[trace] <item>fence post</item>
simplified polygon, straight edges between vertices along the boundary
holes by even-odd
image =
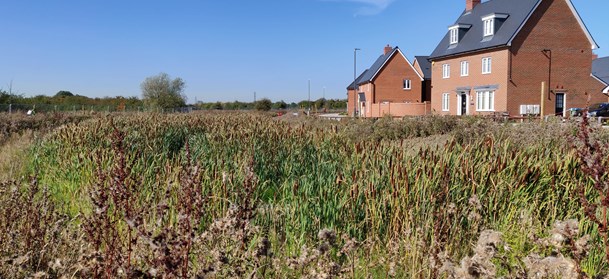
[[[11,114],[12,112],[12,104],[9,104],[9,108],[8,113]]]

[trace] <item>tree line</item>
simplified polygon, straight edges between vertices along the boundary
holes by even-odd
[[[114,97],[91,98],[86,96],[75,94],[69,91],[58,91],[54,96],[39,95],[28,97],[21,94],[15,94],[0,89],[0,104],[10,104],[33,105],[74,105],[79,106],[83,105],[90,106],[109,106],[116,107],[121,106],[140,107],[144,105],[142,100],[137,97],[124,97],[120,96]]]
[[[273,110],[283,110],[306,109],[310,108],[317,110],[333,110],[346,109],[347,105],[347,101],[345,100],[320,98],[320,99],[313,101],[304,100],[297,103],[295,102],[288,103],[282,100],[275,102],[265,98],[254,102],[243,102],[239,101],[229,102],[199,102],[194,105],[199,109],[212,110],[260,110],[264,111]]]
[[[347,104],[346,100],[330,99],[321,98],[314,101],[305,101],[287,103],[282,100],[274,102],[266,98],[253,102],[198,102],[189,106],[184,91],[186,84],[181,78],[171,78],[167,73],[162,73],[146,78],[140,85],[142,93],[142,99],[135,96],[129,97],[118,96],[114,97],[92,98],[76,94],[66,90],[59,91],[54,96],[39,95],[27,97],[0,89],[0,104],[40,105],[71,106],[80,106],[111,107],[115,110],[122,111],[127,107],[131,108],[135,107],[153,109],[170,109],[186,107],[193,107],[198,109],[213,110],[259,110],[266,111],[271,110],[302,109],[329,110],[346,109]]]

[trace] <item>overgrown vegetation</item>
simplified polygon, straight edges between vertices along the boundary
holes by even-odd
[[[399,120],[355,120],[344,122],[321,121],[308,118],[274,118],[262,113],[213,113],[180,115],[133,114],[91,119],[74,125],[64,125],[35,143],[24,160],[29,181],[11,181],[0,185],[0,242],[0,277],[138,277],[293,278],[297,277],[396,278],[550,278],[563,276],[587,278],[606,275],[609,269],[604,253],[602,224],[591,219],[591,206],[604,198],[595,183],[607,180],[604,173],[595,178],[585,166],[599,149],[587,143],[573,148],[571,142],[587,127],[566,123],[497,123],[481,118],[428,117]],[[601,130],[587,131],[599,143],[606,142],[607,134]],[[600,157],[593,166],[606,166],[607,157]],[[566,268],[559,273],[552,263]],[[580,203],[582,195],[588,203]]]

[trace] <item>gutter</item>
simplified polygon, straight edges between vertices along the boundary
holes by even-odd
[[[483,51],[499,49],[504,48],[509,48],[509,46],[507,45],[499,45],[501,46],[497,46],[491,47],[478,49],[469,51],[452,54],[442,56],[432,57],[428,58],[428,61],[432,62],[437,60],[441,60],[448,59],[459,56],[463,56],[468,55],[474,53],[483,52]]]

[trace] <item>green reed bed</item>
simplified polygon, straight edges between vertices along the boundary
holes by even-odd
[[[253,197],[258,203],[252,222],[259,227],[254,240],[267,235],[280,267],[261,276],[301,276],[307,271],[288,268],[289,258],[301,255],[301,246],[314,244],[320,229],[329,228],[356,240],[363,246],[351,254],[335,255],[332,259],[356,271],[358,276],[427,278],[437,274],[430,258],[444,251],[454,262],[467,256],[481,231],[491,228],[502,232],[512,250],[505,252],[506,261],[513,266],[523,266],[522,259],[531,252],[544,253],[531,241],[531,235],[542,236],[555,221],[583,217],[576,190],[579,185],[588,183],[567,140],[575,132],[575,127],[567,124],[496,124],[480,119],[437,118],[373,123],[295,122],[277,120],[262,114],[233,113],[184,115],[138,114],[94,119],[61,127],[37,143],[30,152],[30,173],[37,173],[40,184],[47,185],[58,208],[70,216],[91,215],[90,191],[96,180],[96,168],[110,169],[117,159],[111,135],[116,130],[124,133],[125,157],[137,185],[136,201],[140,207],[152,209],[160,206],[169,186],[174,189],[188,154],[200,169],[200,186],[206,198],[206,211],[200,222],[199,232],[206,230],[214,221],[225,216],[232,205],[243,203],[242,185],[248,181],[246,169],[251,168],[257,183]],[[584,271],[593,275],[607,271],[600,249],[594,248],[583,264]],[[430,144],[414,150],[405,139],[419,137]],[[581,230],[598,238],[594,226],[584,222]],[[450,135],[448,141],[437,148],[433,136]],[[353,131],[374,130],[374,137],[360,136]],[[505,264],[497,264],[501,273],[510,274]],[[176,223],[179,216],[170,216]]]

